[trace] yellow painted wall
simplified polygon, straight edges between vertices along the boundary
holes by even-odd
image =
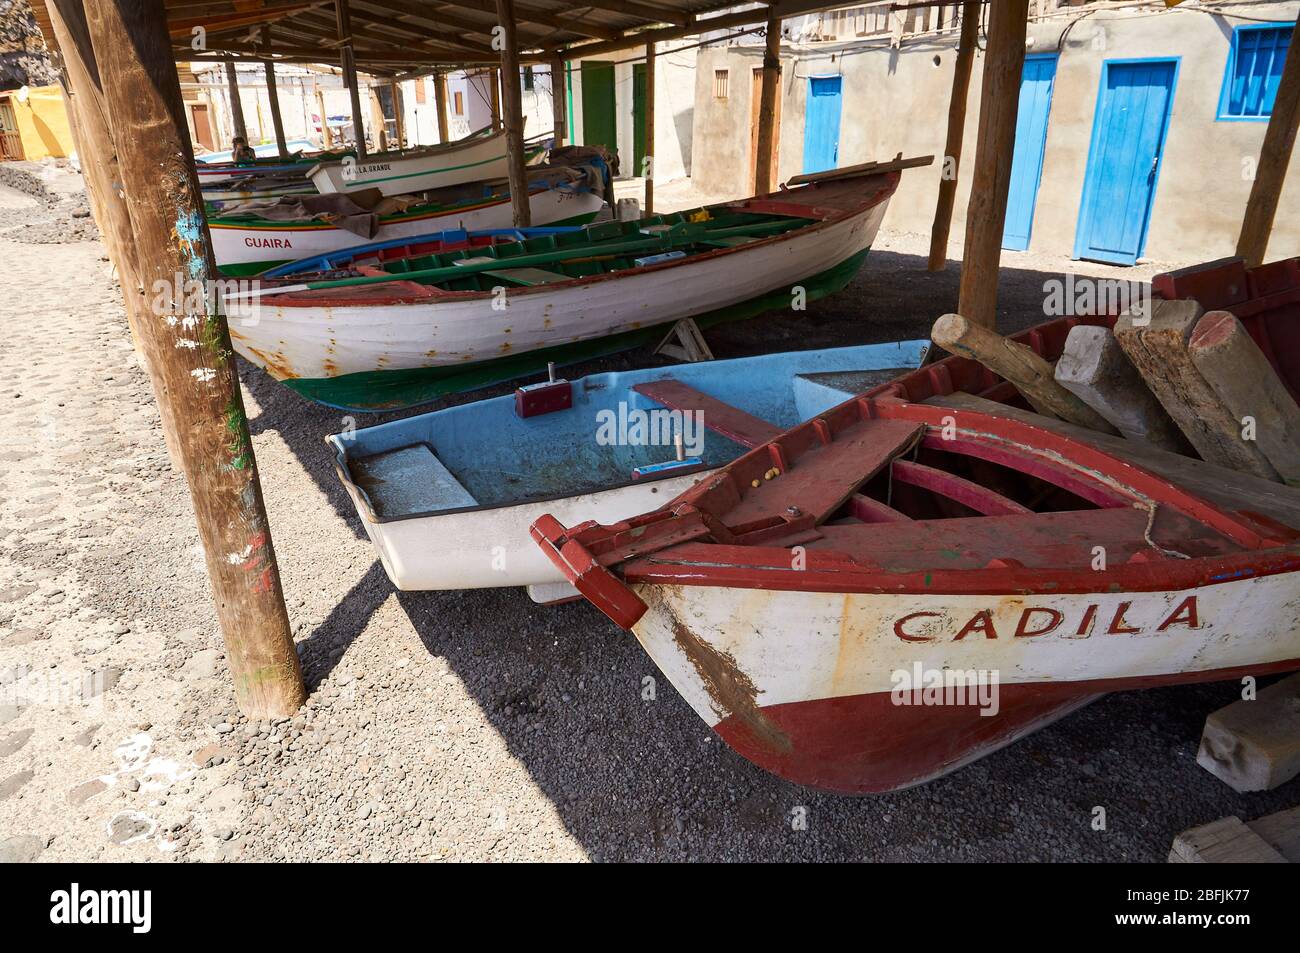
[[[26,102],[22,101],[16,90],[7,96],[13,109],[26,160],[39,160],[48,156],[63,157],[69,156],[75,149],[68,123],[67,115],[60,85],[42,87],[29,87]]]

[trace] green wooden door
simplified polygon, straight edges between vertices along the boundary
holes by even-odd
[[[583,61],[581,65],[581,94],[583,117],[583,145],[602,145],[613,154],[617,149],[615,101],[614,64],[608,61]]]
[[[646,68],[644,63],[635,63],[634,67],[633,86],[633,132],[634,168],[630,170],[622,170],[626,173],[630,172],[633,176],[641,176],[644,171],[644,160],[646,153]]]

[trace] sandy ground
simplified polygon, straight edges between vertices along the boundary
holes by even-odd
[[[467,859],[1164,860],[1175,833],[1230,813],[1250,819],[1296,803],[1298,781],[1269,794],[1239,796],[1194,764],[1203,716],[1236,697],[1233,683],[1114,695],[944,780],[893,795],[853,799],[820,794],[779,781],[744,762],[719,743],[660,676],[656,701],[642,700],[642,678],[659,674],[635,642],[586,604],[538,608],[519,590],[397,594],[388,583],[334,474],[321,437],[348,424],[337,412],[307,403],[244,363],[241,374],[288,604],[313,695],[303,713],[281,724],[248,724],[234,709],[184,480],[170,469],[148,380],[136,358],[98,243],[26,245],[12,225],[0,229],[0,569],[0,859]],[[924,272],[924,237],[886,234],[849,290],[798,315],[773,315],[709,332],[717,357],[917,336],[955,303],[957,271]],[[1080,263],[1009,253],[1001,292],[1007,329],[1042,321],[1043,282]],[[570,375],[658,360],[636,352],[574,368]],[[661,190],[661,207],[697,202],[686,184]],[[1124,271],[1085,268],[1129,278],[1148,276],[1156,266]],[[0,189],[0,208],[22,208],[21,199]],[[1106,809],[1106,830],[1093,829],[1096,807]],[[797,808],[805,808],[806,830],[791,826]]]

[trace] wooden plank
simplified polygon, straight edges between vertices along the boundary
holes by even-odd
[[[1236,252],[1250,266],[1261,265],[1266,254],[1273,223],[1300,123],[1300,54],[1293,36],[1275,96],[1244,216]]]
[[[1300,672],[1260,690],[1254,700],[1241,699],[1216,711],[1207,717],[1197,758],[1199,764],[1239,792],[1272,790],[1300,774]]]
[[[956,194],[959,168],[963,142],[970,79],[982,3],[978,0],[966,0],[962,5],[961,32],[954,67],[954,75],[949,107],[946,142],[935,214],[932,229],[928,271],[942,271],[946,265],[951,223]]]
[[[1300,490],[1158,449],[1148,444],[1097,432],[1016,407],[994,402],[966,393],[959,392],[927,399],[924,403],[997,415],[1047,429],[1086,443],[1122,459],[1128,460],[1230,511],[1257,513],[1300,532]]]
[[[1275,849],[1236,816],[1229,816],[1205,825],[1185,831],[1176,837],[1168,861],[1176,863],[1287,863],[1286,859]]]
[[[875,419],[860,422],[830,442],[814,447],[800,456],[792,468],[745,490],[741,501],[724,515],[726,525],[734,527],[772,518],[811,518],[814,523],[821,523],[842,506],[859,487],[915,442],[923,427],[917,423]]]
[[[1214,311],[1202,316],[1194,328],[1188,347],[1193,364],[1238,422],[1250,419],[1255,429],[1254,442],[1285,483],[1300,487],[1300,408],[1240,320],[1227,311]]]
[[[348,0],[336,0],[336,22],[337,36],[342,45],[339,49],[340,63],[344,80],[349,92],[356,153],[358,159],[364,159],[367,154],[364,123],[361,106],[359,86],[356,71],[356,60],[352,45],[352,30]]]
[[[933,163],[935,157],[931,155],[903,159],[900,153],[894,160],[874,161],[827,171],[797,175],[787,180],[787,186],[829,181],[867,175],[881,174],[913,168],[928,166]]]
[[[1107,327],[1080,324],[1071,329],[1054,371],[1055,380],[1102,416],[1126,438],[1145,441],[1173,453],[1191,450],[1188,443],[1125,355],[1123,349]]]
[[[1188,349],[1190,337],[1204,310],[1195,300],[1170,301],[1157,300],[1152,303],[1149,316],[1132,313],[1121,314],[1114,328],[1115,337],[1152,392],[1201,457],[1208,462],[1270,480],[1279,480],[1278,474],[1257,447],[1241,439],[1241,423],[1225,406],[1192,362]]]
[[[494,116],[500,117],[506,132],[508,179],[509,177],[513,224],[517,227],[529,227],[531,223],[528,183],[525,168],[523,132],[524,124],[514,4],[514,0],[495,0],[502,30],[501,63],[500,73],[493,72],[493,88]],[[503,77],[504,115],[500,104],[497,81],[498,75]]]
[[[240,95],[236,68],[233,61],[227,60],[225,64],[225,68],[231,112],[234,137],[242,139],[247,143],[247,128]]]
[[[1247,826],[1267,842],[1291,863],[1300,863],[1300,807],[1295,807],[1288,810],[1283,810],[1248,823]]]
[[[1028,0],[1003,0],[989,6],[988,37],[982,84],[977,145],[968,206],[958,311],[972,322],[990,329],[996,326],[1000,257],[1009,189],[1026,40]]]
[[[502,279],[523,286],[529,286],[542,285],[573,280],[570,276],[537,268],[527,267],[526,268],[498,269],[482,272],[485,276]]]
[[[954,354],[976,360],[1013,384],[1038,412],[1052,416],[1105,433],[1118,434],[1117,430],[1103,417],[1076,396],[1055,381],[1052,365],[1027,346],[1020,344],[960,315],[948,314],[935,321],[931,336],[935,343]]]
[[[646,47],[645,76],[645,170],[637,170],[645,175],[644,192],[645,205],[644,210],[645,215],[653,214],[654,204],[654,181],[655,169],[654,165],[655,143],[655,95],[656,53],[655,44],[652,40]]]
[[[633,390],[668,408],[701,414],[701,422],[707,428],[749,448],[761,445],[779,436],[783,430],[769,422],[753,416],[738,408],[709,396],[677,380],[665,379],[634,385]]]
[[[557,148],[564,146],[568,138],[566,101],[566,67],[563,60],[557,57],[550,61],[552,96],[553,130],[555,144]],[[524,15],[517,9],[517,15]]]
[[[754,194],[763,195],[773,191],[775,175],[773,149],[777,100],[779,89],[781,25],[781,17],[773,11],[766,20],[766,34],[762,70],[756,151],[753,158],[755,187]]]
[[[158,288],[171,289],[170,300],[156,305],[152,320],[142,321],[139,330],[165,429],[170,430],[188,484],[239,709],[250,719],[289,717],[307,698],[284,601],[226,319],[212,296],[194,296],[189,281],[208,288],[218,278],[184,114],[184,105],[172,56],[162,0],[97,0],[86,7],[86,24],[102,81],[103,99],[115,142],[131,144],[118,152],[120,180],[130,218],[142,286],[158,301]],[[177,275],[187,278],[185,287],[176,287]]]
[[[268,97],[278,155],[283,159],[287,159],[289,155],[284,130],[277,85],[274,60],[267,59],[264,64],[264,70],[268,93]],[[269,49],[271,41],[271,25],[262,27],[261,42]]]

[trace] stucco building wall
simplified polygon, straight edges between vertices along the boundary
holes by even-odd
[[[1095,11],[1066,28],[1073,18],[1054,18],[1031,25],[1028,54],[1060,51],[1048,122],[1046,146],[1029,250],[1070,255],[1073,250],[1104,61],[1142,58],[1179,58],[1172,109],[1143,257],[1172,262],[1204,260],[1232,254],[1251,183],[1249,175],[1263,140],[1266,122],[1216,120],[1233,27],[1260,19],[1295,21],[1300,2],[1279,2],[1202,10],[1154,7]],[[949,33],[904,39],[901,48],[891,48],[887,39],[853,44],[814,44],[783,50],[778,178],[781,182],[803,170],[805,100],[810,76],[843,75],[838,166],[904,155],[936,154],[934,166],[906,172],[886,219],[887,228],[924,233],[931,227],[940,174],[957,36]],[[751,71],[762,64],[758,47],[702,48],[697,61],[693,177],[703,190],[732,195],[746,194],[751,164]],[[1269,251],[1270,258],[1300,254],[1300,179],[1293,171],[1282,193]],[[963,150],[968,170],[975,151],[983,54],[977,52],[973,70]],[[963,237],[969,174],[958,190],[952,236]],[[729,70],[728,99],[714,97],[714,71]],[[1248,21],[1230,16],[1235,10],[1255,19]]]

